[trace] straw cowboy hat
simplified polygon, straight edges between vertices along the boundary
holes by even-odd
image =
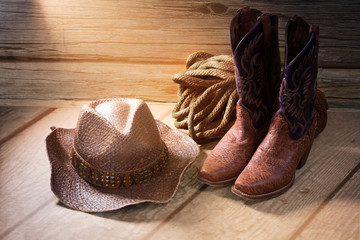
[[[143,202],[165,203],[171,200],[175,193],[186,170],[194,161],[199,152],[197,144],[189,137],[177,130],[173,130],[163,123],[154,119],[146,103],[137,99],[103,99],[84,105],[80,113],[76,129],[67,129],[57,128],[50,133],[46,140],[46,144],[51,167],[51,186],[52,190],[62,203],[74,209],[87,212],[99,212],[113,210]]]

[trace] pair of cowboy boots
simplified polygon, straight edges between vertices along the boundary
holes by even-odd
[[[294,181],[296,168],[301,168],[304,164],[310,151],[315,135],[319,134],[325,127],[327,118],[327,105],[325,97],[317,88],[318,39],[319,35],[318,27],[314,25],[309,26],[302,18],[295,16],[289,20],[286,28],[285,51],[285,65],[281,78],[280,59],[278,40],[278,16],[269,14],[263,14],[257,10],[246,7],[239,10],[232,20],[230,26],[230,37],[235,66],[235,75],[239,100],[236,107],[237,113],[237,118],[233,126],[224,136],[208,156],[198,174],[198,180],[206,184],[214,186],[223,186],[235,182],[232,188],[233,193],[247,199],[261,199],[273,197],[289,189]]]

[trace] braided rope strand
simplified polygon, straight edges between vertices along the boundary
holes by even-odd
[[[172,115],[175,119],[175,127],[186,132],[198,143],[206,143],[216,139],[221,138],[232,125],[236,117],[235,109],[235,105],[238,99],[238,95],[236,89],[234,73],[234,65],[232,57],[228,55],[221,55],[217,56],[204,52],[196,52],[188,57],[186,64],[186,71],[182,74],[177,74],[173,77],[173,81],[179,85],[178,92],[179,99],[174,108]]]

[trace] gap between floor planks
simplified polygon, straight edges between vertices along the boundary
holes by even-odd
[[[316,217],[325,207],[331,203],[331,201],[336,195],[349,181],[359,170],[360,168],[360,162],[337,186],[327,197],[320,205],[309,217],[294,233],[289,239],[293,240],[294,239],[298,238],[305,229]]]
[[[359,167],[359,164],[348,175],[334,190],[324,201],[318,208],[298,230],[293,236],[296,237],[306,226],[314,218],[330,201],[335,195],[347,182],[351,177],[355,174]],[[151,237],[157,232],[170,220],[187,205],[203,191],[207,186],[203,185],[194,193],[177,208],[171,212],[168,216],[157,225],[146,237]],[[43,112],[30,121],[21,126],[16,130],[12,133],[7,136],[8,140],[13,137],[14,137],[18,134],[38,121],[56,109],[48,109]],[[170,116],[171,110],[168,111],[159,116],[159,120],[162,120]],[[34,211],[18,223],[22,223],[32,216],[36,214],[37,211]],[[6,231],[7,235],[12,231]],[[45,205],[52,201],[48,200]],[[1,236],[4,237],[3,233]]]
[[[297,239],[306,228],[316,217],[320,212],[330,204],[331,204],[331,201],[336,195],[360,169],[360,162],[345,178],[345,179],[338,184],[338,185],[327,197],[320,205],[306,220],[294,233],[289,239],[294,240],[292,239]],[[205,185],[204,185],[195,193],[183,204],[171,214],[152,231],[143,238],[145,240],[150,239],[169,221],[179,212],[203,191],[209,186]]]
[[[5,142],[9,140],[26,129],[31,126],[39,120],[46,116],[55,110],[55,108],[50,108],[41,112],[33,118],[27,121],[22,125],[18,127],[14,127],[14,129],[10,129],[8,134],[7,134],[0,138],[0,146]],[[1,127],[6,127],[4,122],[4,125]]]

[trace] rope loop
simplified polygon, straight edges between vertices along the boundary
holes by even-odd
[[[236,117],[236,103],[239,98],[236,89],[234,73],[234,64],[231,55],[221,55],[215,56],[205,52],[197,52],[190,55],[186,62],[186,71],[182,74],[177,74],[173,77],[173,81],[179,85],[178,90],[178,100],[173,110],[172,115],[175,119],[175,127],[184,131],[198,143],[206,143],[222,137],[233,124]]]
[[[173,110],[172,115],[175,119],[175,127],[185,132],[198,143],[207,143],[213,140],[221,138],[234,123],[236,116],[236,103],[239,98],[237,93],[234,72],[234,64],[231,55],[221,55],[215,56],[205,52],[196,52],[189,56],[186,63],[186,71],[182,74],[177,74],[173,77],[173,81],[179,85],[178,90],[178,101]],[[321,90],[317,89],[314,112],[316,127],[316,136],[320,134],[325,128],[327,121],[327,113],[328,105],[325,95]]]

